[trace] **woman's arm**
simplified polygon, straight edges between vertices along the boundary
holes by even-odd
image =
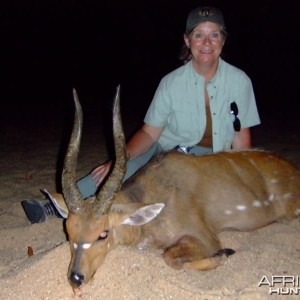
[[[133,136],[129,141],[126,146],[126,150],[128,159],[131,159],[140,155],[148,151],[153,144],[158,140],[164,128],[149,126],[151,125],[144,124]],[[109,161],[95,168],[92,172],[92,178],[96,181],[96,185],[99,186],[108,173],[110,169],[111,165],[111,161]]]
[[[250,128],[244,128],[237,132],[236,132],[234,137],[232,145],[232,149],[236,150],[247,149],[251,148],[251,135]]]
[[[157,142],[163,130],[163,128],[159,127],[155,127],[145,124],[133,135],[133,136],[129,141],[127,144],[127,151],[128,159],[131,159],[140,155],[148,151],[155,142]]]

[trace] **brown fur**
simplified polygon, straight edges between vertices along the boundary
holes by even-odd
[[[188,269],[207,270],[217,267],[220,263],[220,257],[214,255],[223,248],[216,235],[225,230],[254,230],[284,217],[293,219],[299,215],[300,207],[300,173],[292,164],[270,153],[262,151],[242,151],[240,152],[226,152],[203,156],[188,156],[175,152],[156,157],[124,184],[116,197],[109,213],[96,219],[87,212],[81,216],[70,215],[67,221],[67,227],[71,243],[91,243],[90,249],[82,251],[81,261],[74,266],[74,257],[71,262],[70,269],[84,276],[84,283],[88,282],[107,254],[116,244],[131,245],[135,244],[141,247],[155,247],[163,250],[163,257],[167,264],[176,269],[184,268]],[[165,206],[157,217],[142,226],[121,225],[131,216],[136,214],[137,209],[156,203],[164,203]],[[106,230],[110,233],[106,239],[98,240],[99,235]],[[72,286],[78,286],[71,282]]]

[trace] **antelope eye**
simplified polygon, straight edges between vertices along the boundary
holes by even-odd
[[[109,230],[104,230],[100,235],[98,238],[98,242],[100,240],[103,240],[107,238],[108,236]]]

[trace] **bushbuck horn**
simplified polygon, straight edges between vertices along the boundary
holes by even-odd
[[[77,186],[75,176],[76,169],[82,130],[82,109],[78,97],[77,93],[75,89],[73,89],[73,94],[75,105],[75,113],[73,129],[64,162],[64,165],[62,175],[62,189],[66,204],[69,210],[74,214],[78,215],[81,209],[83,201],[79,188]]]
[[[113,106],[113,131],[115,151],[116,159],[114,167],[109,177],[100,191],[97,196],[93,205],[93,209],[95,217],[98,217],[102,215],[108,213],[113,202],[115,196],[120,189],[122,184],[122,181],[126,171],[126,146],[121,116],[120,109],[120,84],[117,88]]]

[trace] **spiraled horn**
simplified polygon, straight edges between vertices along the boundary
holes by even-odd
[[[114,143],[116,159],[114,167],[109,177],[100,191],[96,197],[93,207],[94,214],[96,218],[104,214],[108,213],[113,202],[116,193],[121,189],[122,181],[126,171],[126,164],[127,160],[126,153],[126,147],[125,140],[120,111],[120,84],[117,89],[113,105],[113,129]]]
[[[79,100],[78,96],[75,89],[73,89],[73,94],[75,105],[75,113],[73,129],[64,162],[64,165],[62,175],[62,189],[65,201],[68,207],[69,211],[75,214],[79,214],[81,209],[83,200],[79,189],[76,183],[75,175],[80,144],[82,127],[82,119],[83,121],[82,113],[82,109]]]

